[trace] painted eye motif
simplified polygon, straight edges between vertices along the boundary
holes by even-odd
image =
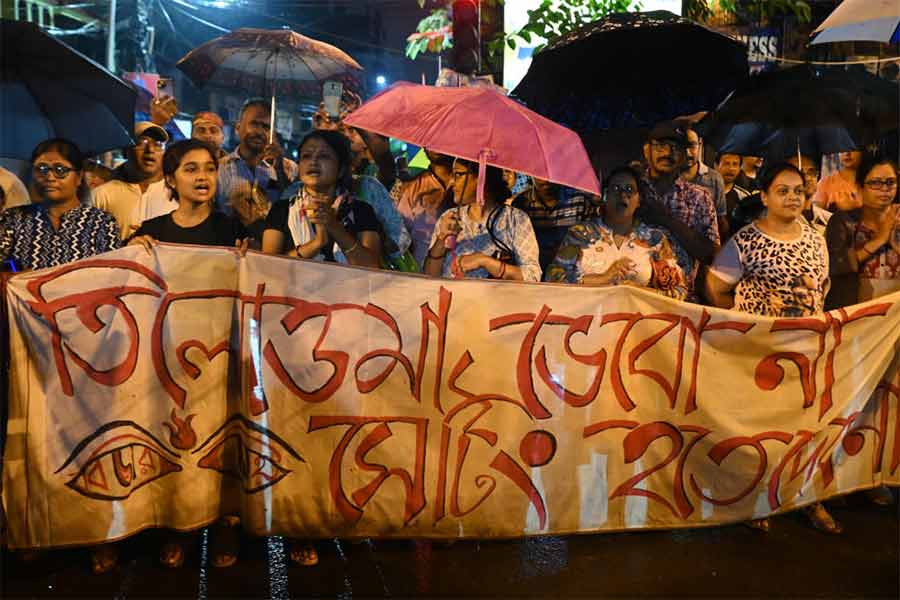
[[[80,443],[56,473],[64,472],[67,486],[86,497],[102,500],[121,500],[127,498],[144,485],[182,469],[177,461],[181,457],[140,426],[130,422],[115,422],[102,427]]]
[[[191,454],[203,453],[197,464],[201,468],[213,470],[240,481],[245,493],[254,493],[274,485],[292,471],[285,463],[292,458],[301,462],[305,462],[301,456],[283,440],[267,429],[239,415],[234,415]]]

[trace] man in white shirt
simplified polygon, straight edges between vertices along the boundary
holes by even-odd
[[[143,221],[167,214],[177,208],[177,203],[172,199],[170,191],[164,181],[162,166],[166,143],[169,139],[168,133],[160,126],[148,121],[136,123],[135,130],[136,144],[128,149],[128,161],[117,170],[114,179],[96,188],[92,196],[94,206],[110,213],[118,222],[122,239],[128,239],[140,226]]]

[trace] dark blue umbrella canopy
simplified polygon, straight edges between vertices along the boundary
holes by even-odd
[[[757,142],[777,130],[785,130],[782,139],[787,142],[816,138],[826,152],[842,150],[836,145],[846,145],[847,133],[859,148],[876,142],[887,132],[895,130],[900,119],[900,88],[897,84],[876,77],[864,71],[832,69],[805,64],[752,76],[697,126],[707,143],[717,148],[753,138],[746,134],[757,131]]]
[[[713,109],[746,78],[749,71],[746,46],[740,42],[700,24],[665,11],[628,13],[615,13],[554,40],[536,54],[529,70],[513,93],[535,111],[582,133],[631,128],[652,127],[656,122]]]
[[[130,85],[90,59],[30,23],[0,19],[0,157],[28,159],[37,144],[49,138],[62,137],[74,142],[87,156],[130,145],[132,141],[136,93]]]

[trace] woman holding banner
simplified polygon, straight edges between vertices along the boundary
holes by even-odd
[[[0,263],[10,261],[13,270],[29,270],[55,266],[118,248],[120,244],[118,226],[114,218],[101,210],[84,203],[87,193],[83,170],[84,157],[76,145],[64,139],[50,139],[39,144],[32,153],[31,159],[34,187],[40,198],[39,203],[7,209],[0,218]]]
[[[874,299],[900,290],[900,205],[898,201],[898,169],[895,163],[886,157],[869,154],[864,156],[856,172],[857,184],[861,190],[862,207],[848,212],[838,211],[830,220],[825,234],[830,257],[832,286],[826,300],[826,308],[830,310]],[[873,503],[883,506],[893,503],[893,497],[886,487],[868,490],[867,495]]]
[[[761,198],[766,210],[761,217],[738,231],[719,252],[706,278],[706,295],[715,306],[769,317],[806,317],[823,311],[825,295],[829,286],[829,261],[824,239],[801,218],[805,202],[803,174],[790,163],[780,163],[768,168],[759,178]],[[827,511],[822,503],[815,503],[803,509],[815,527],[824,533],[839,534],[843,529]],[[770,529],[769,518],[748,521],[749,526],[765,531]]]
[[[149,252],[156,241],[174,243],[247,248],[249,234],[238,220],[214,210],[214,202],[217,185],[218,159],[206,143],[192,139],[177,142],[167,148],[163,160],[163,171],[165,183],[179,207],[174,211],[144,222],[129,240],[127,245],[142,245]]]
[[[640,203],[639,175],[632,167],[624,166],[613,170],[604,180],[604,216],[572,226],[561,244],[555,259],[548,268],[545,279],[549,282],[564,282],[596,287],[624,284],[651,289],[674,299],[683,300],[688,295],[685,274],[691,270],[690,258],[686,254],[678,255],[668,237],[666,230],[641,223],[634,215]]]
[[[500,169],[488,166],[485,173],[484,204],[477,203],[479,168],[477,163],[456,159],[452,169],[452,183],[456,207],[443,213],[436,224],[423,269],[425,273],[433,277],[456,278],[486,278],[538,282],[541,278],[537,241],[530,219],[523,211],[505,204],[510,194]]]

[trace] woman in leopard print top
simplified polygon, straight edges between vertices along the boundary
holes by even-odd
[[[801,219],[804,203],[804,177],[797,168],[787,163],[775,165],[760,177],[761,198],[766,209],[762,216],[736,233],[717,256],[706,278],[706,296],[716,306],[769,317],[804,317],[822,312],[829,283],[829,258],[824,238]],[[829,514],[822,503],[816,503],[803,509],[816,528],[827,533],[840,533],[842,528]],[[769,519],[759,519],[747,523],[753,527],[768,531]]]

